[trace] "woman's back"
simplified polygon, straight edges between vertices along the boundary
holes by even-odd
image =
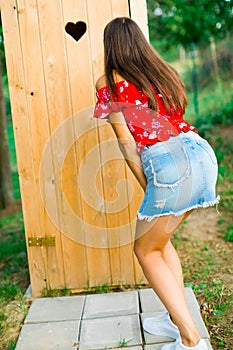
[[[126,80],[119,74],[114,74],[115,80],[116,91],[111,94],[107,85],[105,76],[100,77],[96,84],[97,94],[97,101],[95,109],[94,116],[103,119],[108,117],[112,112],[117,112],[121,111],[124,115],[127,124],[137,144],[139,154],[142,148],[148,145],[152,145],[159,141],[163,141],[168,140],[172,136],[178,135],[181,131],[186,132],[191,131],[196,131],[195,128],[188,123],[183,118],[183,114],[181,108],[175,111],[173,107],[167,109],[164,103],[162,95],[157,92],[152,86],[157,104],[157,111],[150,109],[150,97],[140,89],[132,83]]]

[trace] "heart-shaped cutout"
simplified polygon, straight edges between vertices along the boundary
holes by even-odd
[[[86,30],[87,27],[85,22],[81,21],[79,21],[76,23],[68,22],[65,27],[65,31],[70,35],[77,41],[85,34]]]

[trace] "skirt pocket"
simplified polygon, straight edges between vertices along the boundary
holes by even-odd
[[[153,178],[153,182],[155,186],[160,187],[168,187],[172,188],[178,186],[186,179],[190,176],[190,163],[187,152],[184,145],[177,150],[173,150],[161,156],[157,157],[152,157],[147,160],[147,163],[144,169],[145,174],[148,180],[152,180],[150,179]]]

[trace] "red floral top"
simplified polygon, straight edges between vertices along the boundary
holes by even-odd
[[[140,90],[133,84],[125,80],[116,83],[118,95],[113,94],[112,101],[107,85],[96,92],[97,100],[94,112],[94,117],[101,118],[108,118],[111,112],[115,112],[122,111],[129,129],[131,132],[137,144],[139,154],[145,145],[152,145],[159,141],[166,141],[172,136],[178,135],[181,131],[185,132],[192,131],[197,132],[197,130],[183,119],[182,109],[175,110],[171,108],[167,111],[163,101],[162,95],[155,92],[155,96],[158,104],[158,108],[156,112],[149,108],[149,97]]]

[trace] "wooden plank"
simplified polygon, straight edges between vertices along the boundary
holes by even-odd
[[[133,233],[133,237],[131,247],[132,245],[132,252],[133,250],[133,246],[134,236],[136,224],[137,216],[137,212],[140,206],[143,199],[144,193],[141,187],[129,168],[128,166],[126,169],[126,177],[129,183],[131,183],[132,187],[133,189],[134,187],[134,194],[133,198],[129,203],[129,209],[130,221],[131,229]],[[147,280],[146,280],[141,268],[136,257],[133,252],[132,260],[133,258],[134,267],[135,283],[138,284],[147,284]]]
[[[18,3],[21,10],[19,18],[24,59],[26,69],[25,69],[27,81],[28,99],[28,104],[29,108],[28,112],[31,128],[31,139],[33,154],[34,167],[36,175],[37,196],[39,201],[40,219],[42,231],[42,235],[54,235],[56,239],[55,247],[49,247],[45,248],[47,255],[47,289],[61,288],[65,287],[63,263],[61,257],[62,253],[61,246],[61,236],[59,231],[54,225],[46,213],[46,202],[42,203],[40,194],[41,190],[40,183],[44,181],[48,182],[50,190],[54,193],[56,189],[54,183],[50,180],[39,176],[44,174],[40,173],[41,161],[42,155],[46,142],[50,137],[50,131],[49,116],[47,106],[47,97],[45,93],[45,86],[41,44],[39,26],[38,27],[39,20],[36,0],[19,0]],[[31,40],[31,34],[35,40]],[[58,211],[56,211],[56,216],[58,215]],[[48,193],[45,197],[48,198]],[[52,154],[52,147],[50,151]]]
[[[77,142],[75,142],[67,155],[66,160],[70,155],[70,151],[75,154],[75,164],[73,167],[73,172],[67,171],[63,175],[64,183],[66,183],[66,189],[63,187],[67,200],[71,208],[83,223],[79,236],[71,240],[63,235],[62,241],[64,256],[64,263],[66,278],[66,282],[67,288],[83,288],[87,287],[88,281],[88,274],[85,240],[82,199],[77,185],[79,153]],[[69,90],[71,105],[71,115],[75,117],[79,110],[85,109],[93,104],[93,91],[90,66],[88,61],[89,47],[86,32],[82,39],[77,42],[68,34],[64,34],[65,38],[65,44],[67,67],[67,71],[69,83]],[[82,21],[87,22],[85,4],[85,0],[72,0],[68,2],[64,1],[61,2],[63,17],[63,30],[68,22],[73,22]],[[72,120],[74,131],[74,140],[78,139],[78,135],[75,135],[75,122]],[[65,160],[63,169],[68,169]],[[69,161],[71,165],[72,160]]]
[[[29,118],[29,98],[30,94],[27,88],[27,76],[26,65],[23,59],[23,50],[21,43],[20,32],[22,28],[19,28],[18,17],[22,15],[21,9],[14,0],[10,0],[1,4],[1,11],[4,36],[7,69],[10,94],[12,115],[16,148],[17,161],[19,177],[25,228],[26,242],[28,237],[39,236],[43,234],[40,222],[40,213],[37,195],[37,189],[35,185],[37,176],[35,172],[33,161],[33,154],[31,134],[31,126]],[[47,258],[45,249],[31,248],[27,246],[30,276],[33,295],[36,296],[46,287],[47,271]]]
[[[130,269],[133,274],[133,265],[129,264],[126,270],[122,270],[121,254],[122,244],[122,227],[124,228],[125,240],[129,239],[130,232],[129,221],[128,202],[127,191],[125,182],[125,162],[118,147],[116,138],[112,129],[110,126],[106,124],[99,128],[99,133],[101,142],[100,149],[102,169],[102,174],[104,189],[105,208],[106,214],[106,219],[108,230],[108,242],[110,250],[109,251],[111,266],[112,284],[117,285],[122,284],[126,284],[126,271],[131,275],[130,281],[132,284],[132,276],[130,273]],[[123,261],[126,261],[125,257],[123,257]]]
[[[101,285],[105,283],[111,284],[111,276],[109,262],[109,254],[107,248],[107,237],[106,220],[104,206],[103,186],[102,179],[99,175],[100,160],[97,136],[97,128],[95,125],[95,128],[86,133],[78,140],[79,158],[79,169],[80,189],[82,198],[84,226],[86,241],[86,248],[89,286]],[[90,120],[90,127],[94,122],[96,126],[96,121]],[[84,114],[87,119],[85,111]]]
[[[92,67],[93,87],[97,79],[104,73],[103,60],[103,30],[106,24],[110,21],[112,17],[111,10],[111,2],[104,0],[96,2],[90,0],[86,0],[87,8],[87,12],[89,27],[89,38],[91,54],[92,63]],[[109,249],[103,248],[103,245],[108,239],[108,232],[106,228],[107,226],[107,221],[105,216],[105,220],[103,223],[105,226],[105,230],[103,226],[103,243],[101,241],[98,255],[102,257],[101,263],[97,265],[91,257],[98,251],[91,249],[87,249],[88,255],[88,261],[89,271],[92,270],[93,272],[92,280],[100,268],[102,269],[105,266],[109,270],[105,275],[104,279],[102,279],[102,283],[112,283],[111,258]],[[102,198],[102,216],[105,210],[105,193],[103,188],[104,180],[103,175],[101,171],[96,183],[98,187],[100,195]],[[98,135],[98,144],[101,145],[101,140],[100,135],[96,134]],[[101,164],[101,158],[99,158],[99,164]],[[96,227],[100,227],[98,223]],[[99,134],[99,128],[98,131]]]
[[[71,38],[67,38],[67,51],[69,62],[70,77],[72,76],[70,82],[73,110],[76,111],[78,123],[75,122],[75,134],[77,138],[80,133],[82,128],[86,128],[86,132],[84,133],[84,137],[79,137],[76,146],[77,159],[79,172],[84,159],[89,157],[89,156],[98,143],[98,137],[96,125],[96,121],[92,121],[92,116],[89,112],[85,113],[83,118],[77,112],[80,110],[94,105],[94,99],[95,95],[93,75],[93,68],[92,64],[93,58],[93,54],[90,43],[90,25],[88,11],[86,7],[86,2],[73,3],[73,17],[76,7],[78,18],[70,17],[74,22],[81,20],[88,21],[87,32],[83,38],[77,43],[73,42]],[[87,171],[84,179],[83,186],[80,190],[82,194],[82,205],[84,232],[87,238],[85,242],[86,246],[86,263],[88,271],[88,282],[89,286],[99,285],[105,283],[110,283],[109,257],[107,249],[101,249],[101,239],[95,231],[102,232],[102,239],[106,240],[106,219],[102,212],[94,192],[91,206],[85,201],[88,194],[86,189],[89,189],[91,181],[95,181],[92,176],[93,170],[99,166],[100,159],[97,151],[96,157],[93,159],[91,171]],[[102,184],[100,181],[98,187],[101,196],[102,191]],[[74,72],[76,72],[76,79],[72,80],[74,76]],[[88,245],[97,246],[92,248]],[[92,237],[90,240],[88,237]]]
[[[129,5],[128,0],[120,0],[122,1],[116,0],[111,0],[112,18],[119,17],[128,17],[129,15]]]
[[[107,0],[102,0],[96,1],[86,0],[87,5],[87,9],[89,28],[89,36],[92,58],[93,80],[93,85],[96,81],[104,72],[103,59],[103,32],[106,25],[112,18],[111,2]]]
[[[130,244],[122,249],[122,254],[124,254],[124,249],[128,250],[127,256],[129,256],[131,260],[132,258],[134,265],[135,284],[147,283],[143,273],[139,264],[133,252],[133,243],[137,213],[140,205],[143,198],[143,192],[136,180],[130,169],[126,166],[126,178],[131,185],[134,190],[133,200],[129,201],[129,209],[130,223],[132,235],[132,240]],[[149,41],[148,21],[147,16],[147,7],[146,0],[129,0],[129,7],[130,17],[138,23],[148,41]],[[130,191],[130,188],[127,189]]]
[[[133,237],[132,225],[130,223],[129,209],[127,207],[127,214],[126,211],[117,214],[118,216],[118,226],[126,225],[125,239],[124,243],[119,236],[119,248],[111,249],[110,255],[112,263],[111,262],[112,269],[114,276],[113,283],[121,282],[123,284],[135,284],[134,268],[133,249],[132,243]],[[129,5],[128,1],[121,1],[111,0],[112,10],[112,18],[118,17],[129,16]],[[116,171],[119,177],[126,179],[126,163],[121,160],[121,171]],[[127,201],[129,201],[128,193],[127,184],[125,184],[124,191],[125,197],[123,200],[124,202],[127,197]],[[115,222],[117,228],[116,220],[113,221],[113,218],[108,214],[108,221],[111,223]],[[126,245],[125,242],[130,242]],[[125,220],[127,220],[127,225],[125,221]],[[111,234],[113,237],[114,233]]]
[[[74,216],[70,215],[71,208],[66,199],[66,194],[71,192],[72,181],[67,181],[62,183],[61,174],[66,155],[74,139],[74,130],[73,125],[69,118],[72,116],[72,110],[69,83],[67,69],[67,64],[65,44],[65,34],[62,9],[61,2],[54,1],[38,1],[39,22],[42,47],[42,55],[44,63],[45,84],[49,119],[50,123],[51,135],[54,131],[55,133],[51,140],[53,156],[54,173],[55,177],[54,180],[56,188],[56,203],[59,215],[57,225],[62,235],[60,244],[63,244],[65,240],[64,236],[70,237],[71,233],[82,229],[82,225],[76,226],[77,222]],[[65,171],[68,179],[74,179],[77,173],[76,156],[74,149],[71,149],[67,158]],[[59,258],[64,264],[64,254],[69,255],[63,251]],[[77,199],[77,191],[73,190],[74,201]],[[68,276],[66,264],[66,273],[65,277]],[[67,286],[67,282],[65,278],[65,286]]]
[[[140,27],[148,41],[149,41],[148,19],[147,14],[147,4],[146,0],[129,0],[130,8],[130,15],[131,17]]]
[[[137,182],[134,176],[124,161],[124,177],[127,181],[126,186],[126,192],[128,199],[128,226],[127,233],[125,233],[125,241],[121,243],[121,247],[119,251],[119,260],[122,279],[123,283],[128,284],[133,284],[143,280],[143,275],[140,267],[134,255],[133,250],[133,246],[135,227],[137,212],[139,206],[143,196],[142,191]],[[121,1],[121,3],[118,1],[112,0],[112,13],[113,17],[122,16],[129,16],[129,1]],[[133,195],[130,194],[132,188],[133,190]],[[141,9],[140,7],[139,13]]]

